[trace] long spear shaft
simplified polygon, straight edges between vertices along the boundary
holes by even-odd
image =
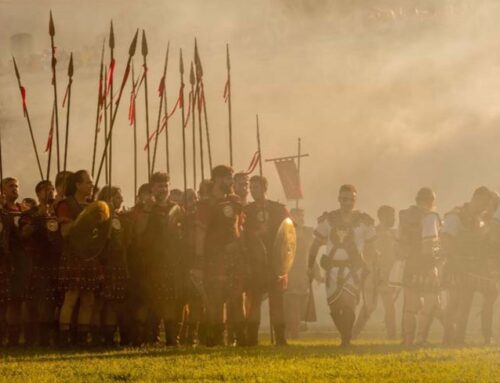
[[[166,90],[166,86],[164,89],[164,105],[165,125],[165,137],[166,157],[166,165],[167,173],[170,173],[170,156],[169,143],[168,114],[168,107],[167,102],[168,102]]]
[[[185,123],[185,118],[184,95],[184,69],[182,53],[182,48],[180,51],[180,66],[179,64],[180,72],[180,78],[181,82],[180,95],[181,104],[182,124],[181,126],[182,128],[183,158],[183,174],[184,198],[186,199],[187,182],[186,159],[186,146]]]
[[[204,91],[203,92],[202,102],[203,106],[203,111],[205,126],[207,142],[208,157],[210,170],[212,170],[213,166],[212,165],[212,160],[211,145],[209,129],[208,121],[207,110]],[[202,90],[203,88],[203,82],[202,84]]]
[[[1,131],[0,132],[0,194],[4,195],[3,194],[3,161],[2,150]]]
[[[202,111],[202,103],[200,95],[201,89],[201,82],[202,70],[197,47],[197,41],[195,38],[195,46],[194,51],[196,74],[196,93],[198,117],[198,128],[200,155],[200,160],[201,176],[202,182],[205,178],[204,167],[204,161],[203,138]]]
[[[190,74],[190,81],[191,87],[190,98],[191,106],[190,108],[192,116],[191,115],[192,121],[192,143],[193,165],[193,189],[196,190],[197,188],[197,184],[196,149],[196,137],[195,114],[195,104],[196,99],[194,90],[195,78],[193,63],[191,61]]]
[[[55,112],[55,118],[56,140],[57,168],[57,171],[60,172],[60,154],[59,131],[58,106],[57,82],[56,69],[57,61],[55,55],[55,51],[56,49],[54,40],[55,32],[55,28],[51,11],[50,10],[49,29],[49,33],[51,41],[51,57],[52,79],[52,83],[54,92]]]
[[[104,63],[103,65],[104,57],[104,40],[103,43],[101,57],[100,68],[99,81],[98,92],[96,112],[96,119],[94,135],[94,140],[92,160],[92,168],[91,173],[94,178],[95,171],[95,167],[97,148],[98,134],[99,128],[100,116],[102,104],[103,80],[103,73]]]
[[[117,113],[125,85],[129,74],[132,57],[134,56],[137,42],[138,29],[135,34],[129,49],[129,57],[126,66],[125,71],[120,88],[113,115],[111,121],[110,129],[110,133],[112,133]],[[110,139],[109,133],[106,137],[104,151],[99,164],[98,172],[96,178],[95,185],[97,186],[102,170],[105,158],[105,154],[108,148]],[[93,191],[97,191],[97,187],[96,186]]]
[[[256,118],[256,124],[257,136],[257,140],[259,156],[259,173],[261,177],[263,175],[262,162],[262,155],[261,146],[260,135],[259,118],[257,113]]]
[[[46,180],[49,181],[50,179],[51,164],[52,156],[52,138],[48,138],[51,140],[49,148],[47,167]],[[53,105],[53,108],[51,118],[51,122],[49,131],[49,135],[53,134],[55,115],[55,105]]]
[[[73,66],[73,56],[71,52],[70,59],[68,69],[68,77],[67,100],[66,123],[65,136],[64,159],[63,166],[63,170],[66,171],[67,167],[68,144],[69,134],[70,109],[71,103],[71,93],[73,78],[74,69]]]
[[[38,167],[40,175],[42,180],[44,179],[43,173],[34,136],[30,118],[27,106],[25,102],[25,91],[21,83],[20,75],[15,58],[13,56],[13,62],[18,85],[23,101],[23,111],[27,121],[30,135]]]
[[[133,139],[134,161],[134,201],[138,193],[137,192],[138,177],[137,166],[137,153],[137,128],[136,119],[134,115],[133,117]],[[132,92],[136,93],[135,92],[135,83],[136,85],[135,78],[134,67],[133,64],[131,69],[132,71]],[[133,104],[134,113],[135,115],[135,94],[133,94],[131,100]]]
[[[301,158],[301,139],[299,136],[298,141],[298,150],[297,165],[297,169],[299,181],[300,181],[300,176]],[[296,207],[298,210],[299,206],[299,199],[297,199],[296,202]]]
[[[143,29],[142,36],[142,40],[141,49],[143,58],[144,80],[145,107],[146,125],[146,143],[149,139],[150,134],[149,123],[149,111],[148,92],[147,69],[147,60],[148,48],[145,31]],[[147,145],[147,162],[148,180],[150,179],[151,173],[151,162],[150,147],[151,146]]]
[[[207,141],[207,147],[209,163],[210,171],[212,168],[212,158],[210,136],[209,131],[207,111],[204,90],[203,79],[202,81],[203,75],[203,68],[199,54],[197,45],[197,41],[195,38],[195,57],[196,73],[197,79],[199,83],[201,95],[200,99],[202,104],[204,117],[205,126]]]
[[[103,101],[104,103],[104,138],[108,137],[108,117],[111,118],[108,112],[109,111],[108,102],[108,93],[107,89],[108,85],[108,69],[106,65],[104,68],[105,73],[104,78],[104,82],[106,85]],[[106,150],[104,156],[105,154],[105,183],[109,185],[109,150]],[[111,144],[111,138],[110,140],[110,146]]]
[[[110,51],[110,69],[113,73],[110,73],[110,79],[108,79],[110,82],[109,87],[110,102],[109,111],[109,115],[112,116],[113,114],[113,98],[114,94],[113,89],[113,77],[115,66],[114,53],[115,43],[113,23],[111,20],[110,27],[109,45]],[[112,168],[113,136],[111,135],[109,147],[109,155],[108,184],[111,185],[112,183]]]
[[[168,64],[169,52],[170,42],[168,42],[164,65],[163,74],[160,85],[160,88],[163,87],[161,90],[157,122],[155,137],[155,141],[154,145],[152,161],[151,166],[151,173],[153,173],[155,167],[157,150],[159,134],[161,123],[163,111],[162,107],[164,102],[166,103],[164,89],[166,85],[166,75]],[[148,143],[149,146],[149,141]],[[149,140],[149,136],[148,139]]]
[[[227,95],[228,111],[229,141],[230,161],[230,165],[233,166],[233,142],[232,121],[232,117],[231,94],[231,68],[230,61],[229,46],[230,45],[226,44],[226,48],[227,70]]]

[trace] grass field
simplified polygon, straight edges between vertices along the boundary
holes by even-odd
[[[338,349],[336,340],[303,340],[292,342],[289,347],[281,348],[265,345],[254,348],[192,348],[167,349],[159,347],[105,351],[77,351],[65,352],[34,350],[2,350],[0,356],[0,382],[158,382],[189,382],[193,381],[212,382],[437,382],[500,382],[500,348],[493,347],[481,348],[471,347],[459,349],[442,348],[437,346],[425,348],[403,348],[397,344],[380,341],[360,341],[349,350]]]

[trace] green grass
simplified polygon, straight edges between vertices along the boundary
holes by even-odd
[[[356,346],[347,350],[338,349],[336,340],[303,340],[292,342],[289,347],[281,348],[265,345],[255,348],[219,348],[209,349],[201,347],[193,350],[189,348],[167,349],[159,347],[105,351],[79,351],[65,352],[34,350],[0,350],[0,382],[37,382],[192,382],[375,382],[500,382],[500,348],[490,347],[473,347],[458,349],[444,348],[436,346],[425,348],[404,348],[396,344],[383,341],[358,341]]]

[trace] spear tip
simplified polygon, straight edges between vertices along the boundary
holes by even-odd
[[[129,51],[129,56],[131,57],[135,55],[135,54],[137,43],[139,29],[137,29],[133,39],[130,46]]]
[[[114,33],[113,20],[111,20],[110,25],[109,43],[109,47],[110,49],[114,49],[115,47],[115,38]]]
[[[73,59],[73,54],[71,51],[70,56],[70,58],[68,68],[68,77],[73,77],[74,70]]]
[[[49,24],[49,34],[52,38],[55,34],[55,28],[52,13],[51,9],[50,11]]]
[[[227,64],[227,68],[229,71],[231,67],[230,62],[230,60],[229,45],[230,44],[226,43],[226,54]]]
[[[147,56],[148,52],[148,48],[146,36],[145,31],[143,28],[142,35],[142,39],[141,48],[142,54],[143,56]]]

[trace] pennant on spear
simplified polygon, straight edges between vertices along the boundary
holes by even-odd
[[[55,34],[55,28],[52,13],[50,10],[49,27],[49,32],[51,43],[51,59],[52,79],[52,83],[54,95],[55,115],[56,146],[57,168],[57,172],[60,173],[60,152],[59,129],[58,106],[57,80],[56,69],[57,62],[56,55],[56,50],[54,38]]]
[[[229,139],[230,163],[231,166],[233,166],[233,145],[232,118],[231,95],[231,70],[230,59],[229,46],[230,45],[226,44],[226,53],[227,79],[226,84],[224,90],[224,98],[227,103],[228,107],[228,117]]]
[[[67,101],[66,112],[66,117],[65,138],[64,155],[63,170],[66,171],[67,167],[68,144],[69,134],[70,109],[71,103],[71,93],[73,78],[74,71],[73,58],[72,52],[70,55],[70,59],[68,67],[68,83],[65,95],[63,101],[63,108]]]
[[[55,109],[55,105],[53,105],[53,106],[50,125],[48,138],[45,150],[45,152],[48,152],[48,159],[47,163],[46,180],[49,181],[50,179],[51,166],[52,156],[52,151],[53,135],[54,131]]]
[[[146,140],[149,140],[150,135],[149,122],[149,110],[148,93],[147,70],[148,70],[147,63],[148,48],[145,31],[143,29],[142,34],[141,52],[143,57],[143,75],[144,87],[145,101],[146,135]],[[151,161],[150,148],[147,144],[147,162],[148,180],[150,179],[151,173]]]
[[[155,140],[152,159],[151,168],[151,173],[153,173],[155,167],[158,141],[162,123],[163,108],[163,104],[166,103],[166,95],[164,91],[166,83],[166,76],[168,64],[169,54],[170,42],[168,42],[164,64],[163,74],[159,84],[158,90],[159,98],[160,96],[158,115],[156,128],[155,135]],[[165,114],[164,119],[164,124],[167,124],[167,117]]]
[[[197,41],[195,38],[195,62],[197,79],[199,84],[199,98],[198,103],[201,103],[204,118],[206,134],[207,144],[208,157],[210,170],[212,169],[212,157],[210,137],[207,112],[205,94],[204,90],[203,75],[203,69],[201,61],[198,50]]]
[[[104,163],[105,158],[105,154],[108,149],[110,138],[110,133],[112,133],[117,113],[122,96],[124,88],[128,78],[130,71],[131,62],[132,58],[135,54],[137,43],[138,31],[137,29],[130,46],[129,51],[129,55],[125,69],[125,70],[120,88],[111,120],[110,129],[105,141],[104,147],[104,151],[101,157],[95,183],[96,187],[95,187],[94,191],[97,191],[97,187],[100,177]]]
[[[105,41],[103,41],[102,49],[101,54],[100,69],[98,89],[97,103],[96,112],[96,117],[94,135],[94,140],[92,160],[92,164],[91,171],[92,177],[94,177],[95,171],[95,165],[97,148],[98,134],[100,129],[99,128],[102,116],[102,108],[104,96],[103,95],[104,89],[103,85],[103,81],[104,73],[103,74],[104,66],[104,47]]]
[[[36,143],[34,137],[33,131],[29,114],[27,105],[26,96],[26,89],[22,85],[20,75],[15,58],[12,56],[15,73],[17,79],[18,85],[21,95],[23,111],[24,117],[26,118],[33,147],[41,179],[43,180],[44,178]]]

